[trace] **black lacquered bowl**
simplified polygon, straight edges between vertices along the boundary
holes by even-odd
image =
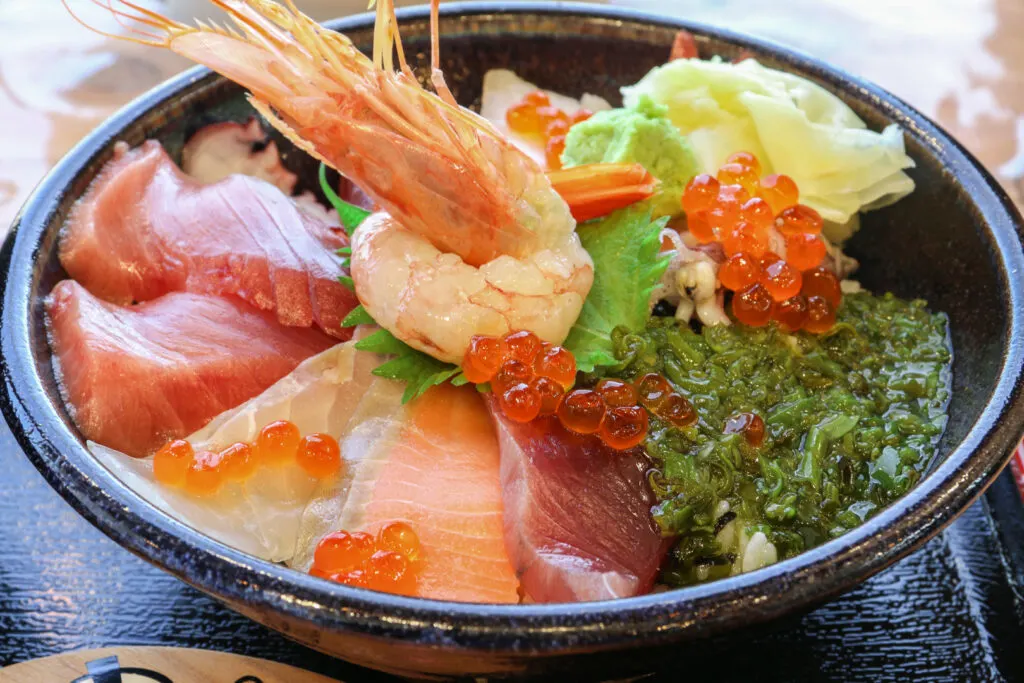
[[[85,517],[121,545],[252,618],[313,647],[357,663],[407,675],[457,675],[606,677],[651,669],[672,657],[675,643],[780,617],[834,596],[916,549],[973,501],[1001,470],[1024,429],[1022,386],[1024,295],[1020,216],[1000,188],[968,153],[933,123],[892,95],[803,55],[729,32],[629,11],[566,5],[475,3],[443,6],[443,64],[458,100],[472,105],[479,96],[483,72],[507,66],[540,85],[573,95],[591,91],[619,103],[618,89],[666,60],[675,32],[683,27],[695,34],[702,56],[750,53],[768,65],[809,77],[836,93],[876,130],[894,121],[904,127],[918,190],[894,206],[867,215],[848,251],[863,262],[858,276],[868,289],[924,298],[950,316],[955,358],[950,423],[930,472],[908,495],[856,530],[797,557],[756,572],[686,589],[612,602],[560,605],[489,606],[407,599],[330,584],[232,550],[162,514],[124,486],[89,455],[60,402],[42,322],[41,300],[64,275],[56,258],[56,235],[69,209],[110,157],[117,139],[135,145],[153,136],[175,155],[191,130],[213,119],[244,119],[251,113],[240,89],[203,69],[193,69],[136,100],[87,137],[43,181],[23,209],[0,255],[3,289],[0,341],[3,376],[2,409],[21,446],[52,486]],[[428,60],[428,14],[421,8],[400,14],[407,50],[422,67]],[[365,15],[334,23],[360,46],[370,46],[372,17]],[[289,152],[285,162],[313,189],[315,166],[304,154]]]

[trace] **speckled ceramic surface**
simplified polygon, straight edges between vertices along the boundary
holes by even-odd
[[[208,120],[248,115],[241,91],[202,70],[190,71],[128,106],[74,149],[35,191],[0,255],[4,281],[0,333],[3,379],[2,409],[22,447],[50,483],[82,514],[120,544],[247,615],[313,647],[362,664],[409,675],[608,676],[645,670],[672,653],[672,643],[776,618],[837,594],[918,547],[980,494],[1007,460],[1024,423],[1021,389],[1024,254],[1020,243],[1020,218],[994,182],[952,139],[896,98],[805,57],[722,31],[617,10],[498,3],[444,6],[443,62],[456,96],[467,105],[478,99],[482,74],[491,67],[508,66],[541,85],[575,95],[589,90],[619,102],[617,89],[665,60],[675,31],[682,26],[695,33],[703,56],[733,56],[746,49],[770,65],[811,77],[839,94],[875,129],[895,120],[905,128],[918,191],[897,205],[868,215],[848,251],[863,262],[859,277],[868,288],[927,298],[933,307],[950,313],[955,359],[951,422],[929,475],[909,495],[855,531],[793,559],[753,573],[697,587],[609,603],[539,606],[460,605],[408,599],[335,586],[233,551],[161,514],[124,487],[88,455],[59,401],[42,324],[40,301],[61,276],[54,240],[67,211],[109,157],[116,139],[135,144],[154,136],[176,152],[189,132]],[[426,12],[405,12],[402,30],[408,50],[422,66],[426,61]],[[363,16],[335,24],[361,45],[368,45],[370,18]],[[285,160],[309,184],[315,166],[294,152]]]

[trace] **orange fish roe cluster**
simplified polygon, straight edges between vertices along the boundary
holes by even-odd
[[[697,417],[692,404],[684,397],[673,391],[667,380],[656,374],[647,374],[634,383],[612,378],[602,379],[594,388],[579,388],[566,392],[575,380],[576,368],[575,359],[567,349],[542,342],[530,331],[516,331],[501,338],[477,336],[472,339],[462,365],[465,376],[474,383],[490,382],[502,411],[510,420],[527,423],[538,417],[555,415],[566,429],[582,435],[596,435],[609,446],[618,450],[633,448],[643,442],[648,430],[648,411],[677,426],[685,426],[695,423]]]
[[[841,298],[838,279],[821,265],[827,253],[822,235],[823,219],[813,208],[798,203],[799,191],[795,182],[786,175],[761,176],[761,163],[750,153],[740,152],[730,156],[715,176],[700,174],[688,183],[682,199],[689,231],[701,243],[719,242],[727,258],[720,268],[718,278],[723,287],[733,292],[732,311],[737,321],[750,326],[765,326],[773,319],[790,331],[805,329],[816,334],[832,328]],[[785,259],[770,251],[770,234],[773,227],[784,238],[786,249]],[[807,279],[815,280],[813,284],[805,285]]]
[[[338,531],[324,537],[316,548],[310,574],[336,582],[358,587],[398,594],[410,595],[415,590],[417,569],[420,563],[422,553],[419,539],[410,525],[399,520],[383,526],[376,536],[363,532]]]
[[[243,482],[253,475],[259,466],[279,466],[293,461],[310,475],[318,479],[328,479],[340,473],[342,466],[339,444],[331,435],[316,433],[301,437],[298,427],[290,421],[273,421],[263,427],[253,443],[236,442],[219,451],[206,450],[195,452],[191,443],[182,439],[169,441],[156,452],[153,462],[155,479],[166,486],[183,489],[190,494],[199,497],[215,495],[226,482]]]
[[[554,414],[566,391],[575,382],[576,364],[574,356],[566,348],[541,341],[532,331],[513,331],[502,338],[478,336],[472,338],[462,363],[463,373],[469,381],[479,384],[489,382],[503,412],[509,418],[518,422],[529,422],[537,417]]]
[[[510,129],[515,132],[536,137],[544,142],[546,161],[549,169],[556,170],[561,169],[561,156],[565,148],[565,138],[571,126],[592,117],[592,112],[586,109],[581,109],[571,115],[553,106],[547,93],[538,90],[526,94],[521,101],[506,112],[506,121]]]

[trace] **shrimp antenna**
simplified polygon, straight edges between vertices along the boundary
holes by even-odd
[[[124,40],[150,46],[161,47],[166,47],[168,35],[175,29],[183,29],[187,27],[126,0],[116,0],[122,6],[139,14],[134,14],[115,8],[113,4],[114,0],[90,0],[93,4],[109,12],[119,25],[135,34],[135,36],[110,33],[91,25],[75,13],[70,6],[68,0],[60,0],[71,17],[78,23],[87,29],[97,34],[114,39]],[[145,31],[128,24],[125,20],[141,24],[164,31],[164,36]]]
[[[132,25],[128,20],[159,28],[155,23],[150,20],[133,16],[115,9],[112,5],[113,0],[107,0],[105,4],[98,0],[91,0],[92,3],[110,12],[117,23],[125,29],[135,34],[151,40],[160,40],[162,36],[146,31],[142,30],[137,27]]]
[[[457,107],[458,105],[445,80],[443,72],[440,67],[439,8],[440,0],[431,0],[430,5],[431,62],[431,81],[439,97],[450,105]]]

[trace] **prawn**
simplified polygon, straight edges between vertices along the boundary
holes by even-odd
[[[439,68],[438,0],[431,1],[432,93],[421,86],[405,59],[392,0],[378,0],[372,59],[362,54],[346,36],[325,29],[297,10],[291,0],[209,0],[232,18],[232,29],[202,22],[190,27],[126,0],[91,0],[114,16],[131,34],[103,34],[168,49],[203,64],[248,89],[250,104],[294,144],[360,185],[382,210],[363,223],[352,240],[351,274],[359,301],[376,321],[406,343],[441,360],[459,362],[473,336],[527,328],[546,341],[561,343],[577,318],[593,280],[593,264],[575,232],[576,216],[585,219],[651,195],[652,178],[641,168],[620,165],[579,168],[549,176],[481,117],[456,103]],[[566,199],[555,189],[561,183]]]

